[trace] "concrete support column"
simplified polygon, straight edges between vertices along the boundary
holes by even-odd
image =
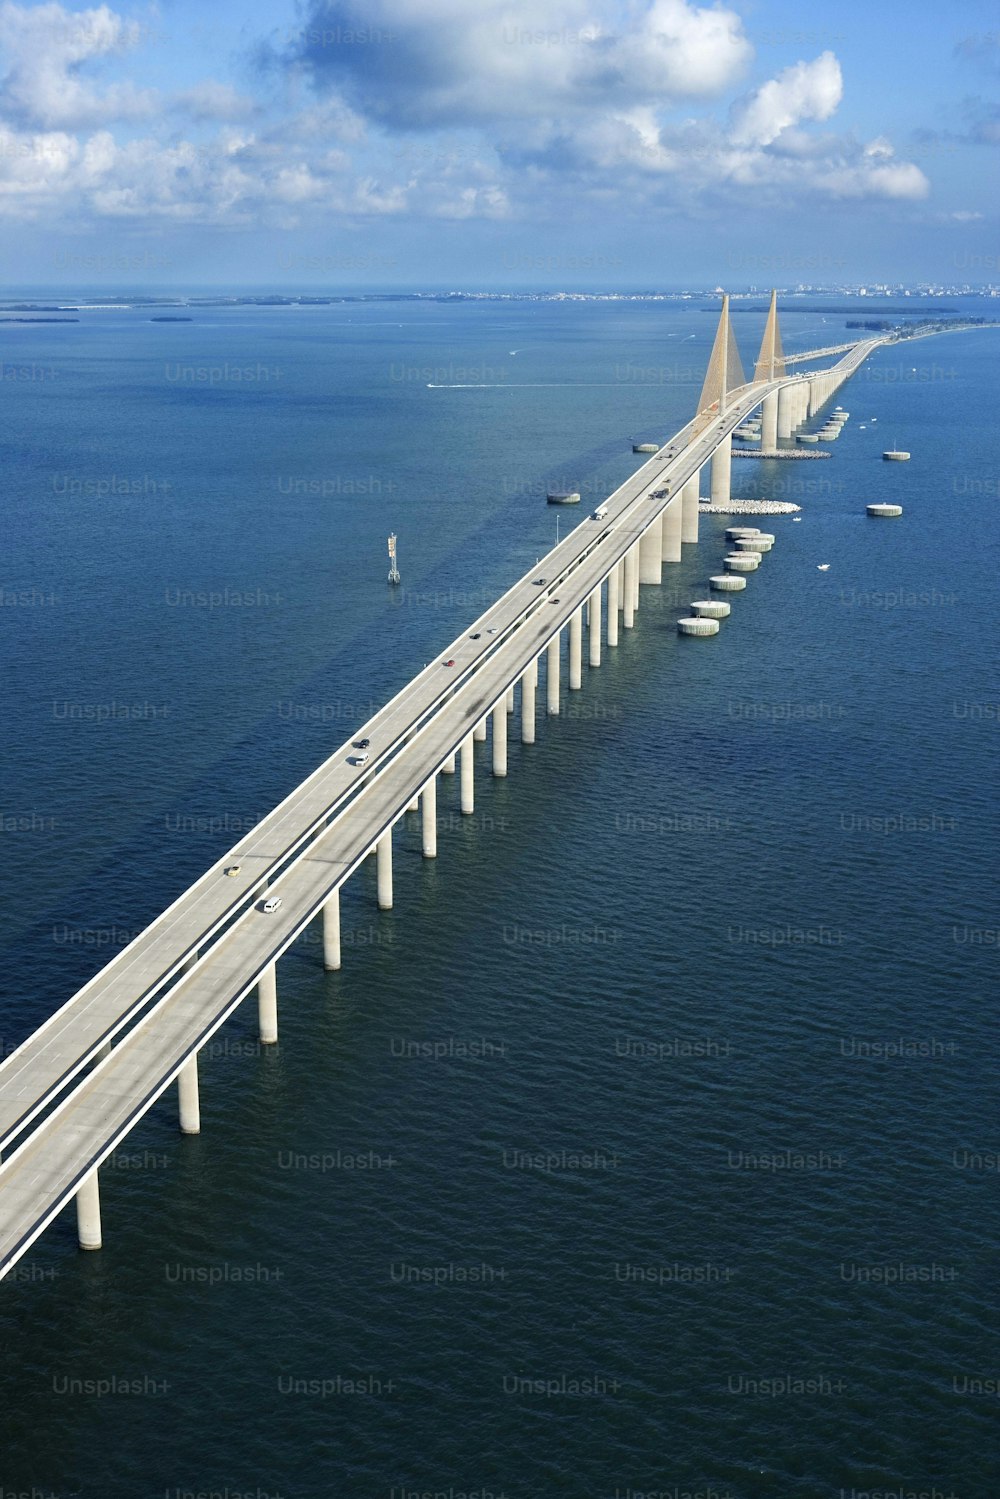
[[[560,710],[560,636],[558,632],[547,645],[547,681],[546,685],[547,693],[547,713],[554,716],[559,714]]]
[[[589,666],[598,667],[601,663],[602,600],[600,583],[590,596],[589,601],[588,629],[589,649]]]
[[[582,686],[582,606],[571,615],[569,626],[569,661],[568,684],[570,690],[580,690]]]
[[[507,713],[505,703],[502,699],[492,711],[492,733],[493,765],[492,769],[494,777],[505,777],[507,773]]]
[[[778,392],[777,421],[777,440],[791,438],[793,421],[794,399],[792,388],[788,386],[782,386]]]
[[[473,739],[477,742],[485,742],[487,738],[487,717],[484,717],[475,727],[473,731]]]
[[[537,659],[526,668],[521,680],[521,738],[523,744],[534,744],[536,735],[536,694],[538,675]]]
[[[641,538],[639,556],[639,582],[645,584],[660,584],[662,580],[662,517],[658,516],[647,528]]]
[[[711,467],[711,500],[713,505],[727,505],[730,499],[731,487],[731,462],[732,440],[731,434],[727,434],[712,454]]]
[[[634,625],[635,604],[638,591],[638,565],[637,546],[633,545],[625,555],[625,567],[624,574],[625,578],[623,616],[623,625],[625,629],[631,629]]]
[[[619,584],[619,610],[623,612],[626,589],[626,563],[623,556],[617,565]]]
[[[392,836],[392,830],[390,826],[379,840],[376,846],[377,901],[379,910],[391,910],[393,903]]]
[[[696,473],[685,483],[681,492],[681,539],[683,543],[697,543],[699,539],[699,480],[700,474]]]
[[[620,588],[620,568],[617,563],[608,574],[607,587],[607,644],[609,648],[618,646],[619,638],[618,619]]]
[[[462,743],[460,751],[460,782],[461,812],[466,815],[471,815],[474,811],[475,800],[474,779],[474,741],[470,734]]]
[[[821,401],[820,391],[821,387],[819,379],[810,379],[808,389],[808,401],[807,416],[810,418],[814,417],[819,408]]]
[[[505,699],[506,711],[512,714],[515,710],[515,689],[513,685],[506,692]]]
[[[809,387],[807,382],[803,381],[798,388],[798,401],[796,427],[802,426],[808,417],[809,397]]]
[[[406,811],[412,813],[417,813],[420,808],[419,793],[407,805]]]
[[[102,1248],[102,1234],[100,1196],[98,1172],[96,1167],[81,1183],[75,1195],[77,1214],[78,1241],[81,1248],[87,1250],[96,1250]]]
[[[456,754],[453,753],[446,759],[441,768],[442,773],[447,774],[455,774],[456,770]]]
[[[259,1035],[262,1043],[268,1045],[276,1044],[278,1039],[277,1001],[276,980],[276,963],[272,962],[260,975],[257,986]]]
[[[326,971],[338,971],[341,967],[340,887],[331,892],[323,907],[323,964]]]
[[[435,858],[437,854],[437,811],[436,776],[432,776],[423,789],[421,796],[422,822],[422,853],[424,858]]]
[[[778,434],[778,421],[779,391],[773,391],[764,398],[762,406],[761,439],[761,446],[764,451],[772,450],[776,447]]]
[[[683,519],[683,490],[675,495],[668,505],[662,516],[662,561],[674,563],[680,561],[682,553]]]
[[[198,1057],[196,1052],[184,1065],[178,1075],[179,1124],[181,1132],[187,1134],[200,1134],[200,1106],[198,1068]]]

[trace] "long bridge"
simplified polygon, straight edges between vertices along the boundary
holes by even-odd
[[[844,356],[829,368],[788,375],[773,296],[753,380],[744,379],[725,298],[697,415],[351,737],[370,741],[365,764],[348,740],[0,1064],[0,1278],[7,1274],[62,1210],[75,1201],[78,1240],[83,1249],[100,1249],[102,1238],[99,1168],[168,1089],[177,1083],[179,1126],[184,1134],[200,1131],[198,1053],[244,1000],[256,992],[261,1042],[278,1041],[277,962],[312,920],[322,916],[324,968],[341,968],[340,889],[365,860],[375,856],[379,909],[393,906],[393,827],[408,810],[420,810],[423,856],[437,856],[437,777],[459,774],[461,812],[470,815],[475,807],[475,742],[489,740],[492,775],[506,776],[508,737],[519,686],[521,742],[534,743],[539,691],[544,679],[545,712],[559,714],[564,680],[570,693],[582,689],[585,615],[587,664],[593,669],[634,623],[642,585],[660,584],[664,565],[680,561],[684,545],[698,542],[700,473],[709,464],[713,505],[729,502],[732,431],[762,407],[762,449],[772,448],[828,402],[883,337],[795,357],[799,363],[838,351]],[[281,897],[276,910],[264,912],[264,892]]]

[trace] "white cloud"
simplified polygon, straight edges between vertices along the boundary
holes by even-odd
[[[819,186],[831,196],[841,198],[882,198],[892,200],[917,200],[926,197],[929,190],[929,183],[925,175],[915,164],[903,162],[883,164],[876,159],[855,165],[829,169],[824,175]]]
[[[292,56],[319,84],[339,89],[355,109],[387,127],[420,129],[507,125],[545,113],[579,116],[596,109],[625,108],[637,103],[712,97],[737,81],[753,55],[737,13],[721,8],[700,8],[683,0],[656,0],[636,12],[624,32],[616,24],[619,9],[610,0],[460,0],[314,0]],[[364,42],[342,40],[363,35]]]
[[[138,22],[124,20],[107,6],[72,13],[56,2],[27,8],[5,0],[0,6],[0,47],[9,68],[0,84],[0,114],[27,126],[80,128],[114,119],[136,119],[150,115],[156,107],[156,93],[135,88],[132,84],[114,84],[99,92],[78,75],[86,64],[124,52],[137,45],[142,33]]]
[[[843,88],[840,66],[834,54],[827,51],[810,63],[798,62],[764,85],[734,113],[733,138],[736,144],[768,146],[778,139],[782,132],[804,120],[826,120],[834,113],[841,100]]]

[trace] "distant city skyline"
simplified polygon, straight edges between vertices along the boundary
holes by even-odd
[[[960,11],[914,14],[898,0],[867,9],[843,5],[818,17],[784,0],[706,7],[680,0],[387,0],[223,0],[207,12],[192,0],[94,5],[0,3],[0,262],[6,287],[215,287],[644,289],[696,287],[982,287],[1000,282],[995,184],[1000,127],[1000,35],[991,5],[971,0]]]

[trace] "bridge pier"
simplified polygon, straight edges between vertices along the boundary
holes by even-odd
[[[467,815],[474,813],[475,803],[474,778],[474,740],[470,734],[462,742],[460,750],[460,781],[461,813]]]
[[[623,610],[623,625],[625,629],[632,629],[634,625],[634,618],[638,588],[638,557],[637,552],[638,542],[629,549],[625,556],[624,576],[625,580]]]
[[[620,565],[616,564],[610,570],[607,580],[607,644],[609,648],[617,647],[619,640],[618,621],[619,603]]]
[[[99,1250],[102,1246],[101,1210],[98,1171],[95,1167],[81,1183],[75,1195],[79,1248],[86,1250]]]
[[[602,599],[600,583],[591,594],[588,603],[588,621],[589,663],[590,667],[599,667],[601,663]]]
[[[729,503],[731,491],[731,466],[732,436],[727,433],[712,453],[711,464],[711,501],[713,505],[725,505]]]
[[[822,402],[821,393],[821,382],[817,379],[811,379],[809,382],[809,394],[807,415],[810,419],[815,416]]]
[[[473,737],[476,742],[485,742],[487,738],[487,726],[488,714],[476,725],[473,731]]]
[[[442,773],[447,774],[455,774],[456,770],[456,755],[454,752],[446,759],[441,768]]]
[[[773,391],[764,398],[762,405],[761,426],[761,448],[766,451],[774,450],[777,446],[778,430],[779,391]]]
[[[407,805],[406,811],[410,813],[417,813],[420,807],[419,792]]]
[[[560,713],[560,635],[558,631],[547,645],[546,654],[547,667],[546,672],[547,714],[554,716]]]
[[[198,1055],[196,1051],[185,1063],[178,1074],[179,1127],[183,1134],[200,1134],[200,1103],[198,1069]]]
[[[324,969],[328,971],[338,971],[341,967],[340,891],[339,886],[331,892],[324,905],[322,918],[323,948],[323,959]]]
[[[505,701],[506,711],[510,714],[515,711],[515,689],[512,684],[507,690],[505,697]]]
[[[699,539],[699,509],[700,469],[685,483],[681,492],[681,543],[697,543]]]
[[[276,963],[272,962],[259,976],[257,987],[258,1003],[258,1024],[260,1041],[266,1045],[276,1044],[278,1039],[276,976]]]
[[[393,904],[392,830],[390,826],[379,840],[376,846],[377,902],[379,910],[391,910]]]
[[[422,854],[424,858],[437,858],[437,797],[436,793],[437,779],[435,774],[424,786],[421,796],[422,824]]]
[[[683,528],[683,490],[672,498],[662,515],[662,544],[661,553],[662,561],[674,563],[681,561]]]
[[[495,777],[507,777],[507,710],[503,697],[492,711],[492,746],[493,754],[492,772]]]
[[[536,659],[529,664],[522,676],[521,683],[521,739],[523,744],[534,744],[536,735],[536,692],[538,676],[538,664]]]
[[[778,392],[777,417],[777,431],[776,435],[778,440],[788,440],[792,434],[794,403],[792,388],[788,386],[781,386]]]
[[[569,671],[568,684],[570,690],[580,690],[582,686],[582,606],[574,611],[569,622]]]
[[[662,516],[659,516],[648,525],[641,538],[639,556],[639,582],[643,584],[660,584],[662,580]]]
[[[809,400],[809,387],[807,382],[803,382],[798,388],[798,398],[796,428],[804,424],[808,418]]]

